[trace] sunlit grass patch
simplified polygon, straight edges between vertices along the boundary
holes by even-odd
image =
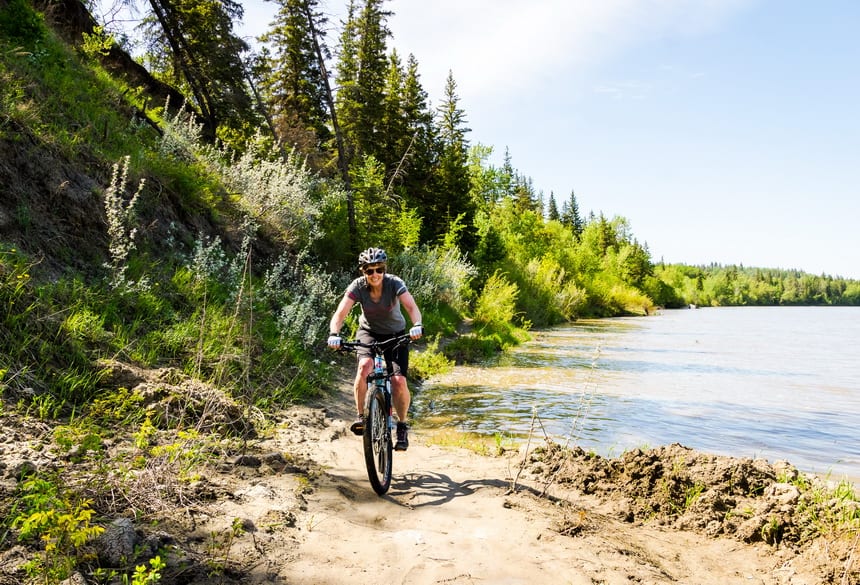
[[[410,356],[409,372],[410,376],[420,380],[424,380],[434,375],[446,373],[450,371],[454,366],[453,361],[439,351],[439,338],[437,337],[429,342],[425,348],[419,351],[413,351]]]
[[[860,501],[853,484],[846,479],[834,481],[829,478],[815,478],[800,474],[793,477],[789,476],[779,478],[782,482],[791,484],[798,488],[802,495],[797,505],[805,538],[814,538],[819,535],[838,538],[849,537],[857,538],[860,533]]]
[[[421,436],[427,444],[446,447],[467,449],[483,456],[498,456],[505,452],[516,448],[518,443],[511,438],[498,433],[491,435],[462,431],[450,428],[442,428],[440,429],[421,429]]]

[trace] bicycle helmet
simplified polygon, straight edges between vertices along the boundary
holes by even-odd
[[[380,248],[371,247],[361,252],[358,258],[360,268],[371,264],[376,264],[385,263],[387,260],[387,256],[384,250]]]

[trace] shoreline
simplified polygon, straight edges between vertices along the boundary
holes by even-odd
[[[853,415],[857,411],[856,386],[850,383],[858,369],[844,347],[819,365],[817,357],[826,347],[798,349],[799,340],[774,348],[768,336],[757,341],[761,328],[776,319],[756,308],[733,311],[741,314],[727,320],[718,308],[704,320],[691,311],[677,310],[668,319],[598,319],[578,327],[560,327],[534,332],[535,342],[513,349],[511,358],[485,368],[456,366],[455,372],[432,377],[414,401],[424,416],[429,401],[435,403],[440,416],[463,422],[462,428],[488,430],[509,428],[527,437],[532,404],[537,406],[548,433],[555,437],[575,436],[582,446],[609,457],[623,450],[678,442],[698,449],[729,456],[785,460],[821,477],[860,484],[860,460],[854,442]],[[780,338],[799,323],[794,319],[779,325]],[[480,391],[480,403],[470,413],[470,400]],[[755,339],[734,343],[738,331]],[[430,417],[431,426],[446,426],[444,418],[437,423]],[[814,312],[800,320],[803,324],[819,313]]]
[[[860,517],[854,533],[821,533],[807,538],[809,505],[822,517],[851,508],[833,508],[800,489],[802,476],[788,465],[778,468],[764,461],[711,455],[675,445],[629,452],[610,460],[578,450],[564,451],[540,440],[490,457],[465,448],[441,446],[419,428],[412,430],[408,452],[395,452],[392,488],[382,497],[375,495],[366,476],[361,440],[350,433],[352,394],[348,384],[308,406],[294,406],[282,412],[265,434],[199,468],[197,479],[188,484],[162,473],[155,484],[139,484],[137,506],[121,506],[97,521],[110,530],[126,525],[129,566],[148,561],[139,551],[164,554],[163,585],[241,585],[307,585],[393,583],[413,585],[562,582],[571,584],[624,583],[723,585],[799,585],[856,583],[860,578]],[[0,413],[0,430],[12,441],[2,446],[7,468],[0,495],[5,502],[15,497],[14,469],[19,456],[37,468],[61,470],[68,485],[78,485],[104,462],[56,458],[48,424],[27,425],[10,413]],[[0,551],[0,585],[21,585],[22,565],[36,553],[20,545]],[[134,436],[114,438],[103,456],[119,463],[121,453],[134,449]],[[175,445],[175,432],[159,431],[150,447]],[[181,491],[182,498],[162,498],[163,484]],[[154,500],[163,507],[144,514],[140,504]],[[783,475],[794,483],[777,481]]]

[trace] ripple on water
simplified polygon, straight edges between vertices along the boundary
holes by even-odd
[[[860,479],[860,441],[856,440],[856,421],[860,420],[860,365],[849,349],[860,337],[860,308],[831,314],[833,307],[807,310],[705,309],[694,311],[669,311],[659,317],[600,320],[538,333],[535,340],[483,367],[457,367],[453,373],[429,380],[413,399],[417,424],[433,427],[455,426],[460,430],[525,438],[531,432],[545,432],[557,438],[572,438],[584,447],[608,456],[631,448],[677,443],[714,453],[787,460],[805,470]],[[815,332],[806,339],[797,335],[806,329]]]

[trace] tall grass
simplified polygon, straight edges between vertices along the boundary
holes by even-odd
[[[98,381],[98,375],[91,373],[85,347],[72,325],[66,325],[67,317],[74,314],[79,305],[57,304],[51,285],[36,285],[29,274],[34,263],[14,248],[0,244],[0,347],[0,369],[5,371],[0,388],[11,390],[15,394],[28,397],[32,404],[42,406],[39,412],[45,412],[44,407],[48,402],[61,405],[68,401],[87,400]]]
[[[89,159],[94,157],[112,160],[131,153],[136,160],[142,154],[141,138],[153,139],[153,130],[133,125],[133,108],[124,104],[139,97],[139,93],[107,74],[94,62],[83,62],[79,53],[61,41],[46,26],[42,17],[24,0],[13,0],[0,11],[0,104],[0,111],[32,132],[42,141],[73,159],[82,154]]]

